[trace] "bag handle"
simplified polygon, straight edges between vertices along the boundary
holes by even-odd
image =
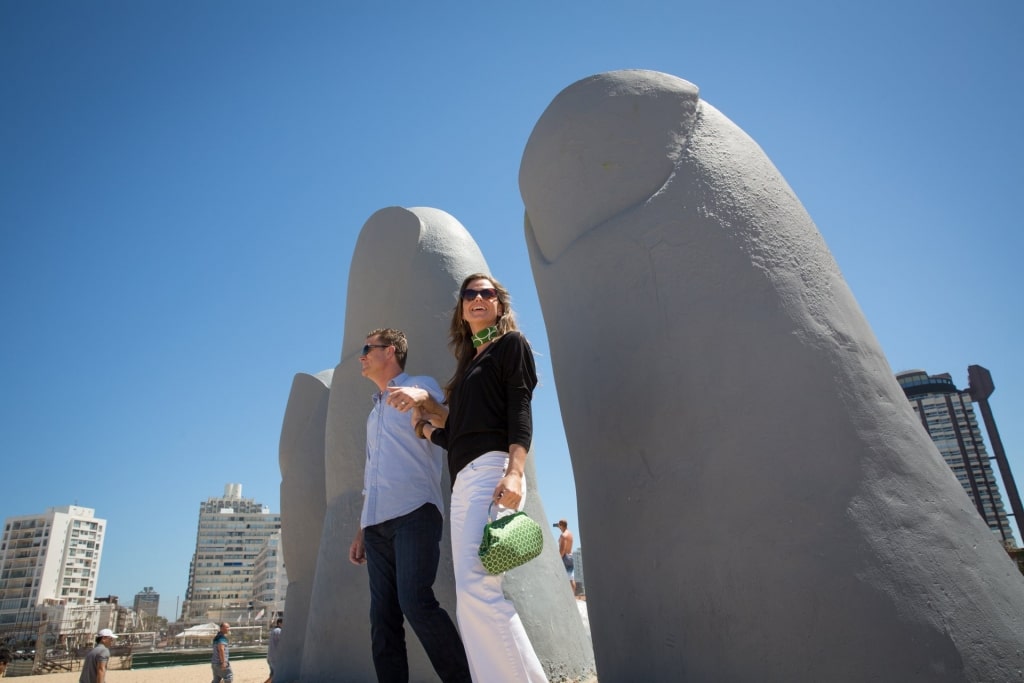
[[[494,501],[492,500],[488,507],[487,520],[488,524],[496,520],[492,515],[492,510],[494,505]],[[523,510],[514,510],[513,513],[516,514],[524,512]],[[510,508],[504,508],[507,509],[512,509]]]

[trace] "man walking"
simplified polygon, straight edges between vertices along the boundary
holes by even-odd
[[[404,372],[409,345],[402,331],[388,328],[370,331],[360,357],[363,375],[378,387],[368,419],[363,505],[359,529],[350,547],[350,562],[367,565],[371,597],[370,612],[372,656],[379,683],[405,683],[409,677],[403,622],[403,614],[419,639],[437,675],[446,683],[471,681],[466,655],[455,625],[435,597],[432,589],[439,561],[443,521],[441,483],[443,452],[429,441],[417,437],[407,415],[386,404],[390,386],[415,386],[427,390],[439,403],[443,396],[434,378],[423,376],[411,377]]]
[[[567,521],[561,518],[558,523],[553,525],[561,530],[559,538],[559,553],[562,559],[570,584],[574,597],[576,593],[576,584],[574,576],[574,569],[573,548],[574,538],[572,533],[568,529]]]
[[[213,675],[212,683],[220,683],[221,680],[227,683],[232,683],[233,679],[233,673],[230,667],[228,648],[228,634],[230,630],[230,623],[224,622],[220,624],[218,634],[214,637],[212,645],[213,654],[212,655],[211,664]]]
[[[278,618],[275,623],[275,627],[270,632],[268,644],[267,659],[270,672],[268,677],[264,683],[272,683],[273,679],[276,659],[282,633],[283,619]]]
[[[117,638],[110,629],[101,629],[96,637],[94,648],[86,655],[78,683],[105,683],[106,679],[107,664],[110,657],[110,648]]]

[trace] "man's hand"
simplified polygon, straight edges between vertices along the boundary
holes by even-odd
[[[429,398],[429,394],[426,390],[415,387],[387,387],[388,395],[386,399],[387,404],[401,412],[406,412],[422,404]]]
[[[350,562],[356,565],[361,565],[366,563],[365,547],[364,545],[362,528],[357,533],[350,546],[349,556]]]
[[[429,420],[435,427],[443,428],[449,411],[447,407],[433,398],[427,390],[417,387],[387,387],[388,395],[385,403],[401,412],[418,411],[422,418]]]

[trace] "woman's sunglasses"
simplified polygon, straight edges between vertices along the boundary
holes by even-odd
[[[475,300],[479,296],[486,300],[492,300],[498,298],[498,292],[493,288],[488,288],[476,289],[468,288],[462,291],[462,299],[467,302]]]

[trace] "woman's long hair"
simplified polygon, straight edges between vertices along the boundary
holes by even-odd
[[[499,335],[518,329],[512,309],[509,292],[503,285],[490,275],[481,273],[475,273],[466,277],[460,286],[451,321],[449,345],[457,362],[455,372],[444,388],[445,402],[449,402],[452,392],[462,381],[470,363],[477,353],[471,339],[472,333],[468,324],[463,318],[463,293],[468,285],[475,280],[486,279],[492,283],[498,294],[498,300],[502,305],[502,311],[496,323]]]

